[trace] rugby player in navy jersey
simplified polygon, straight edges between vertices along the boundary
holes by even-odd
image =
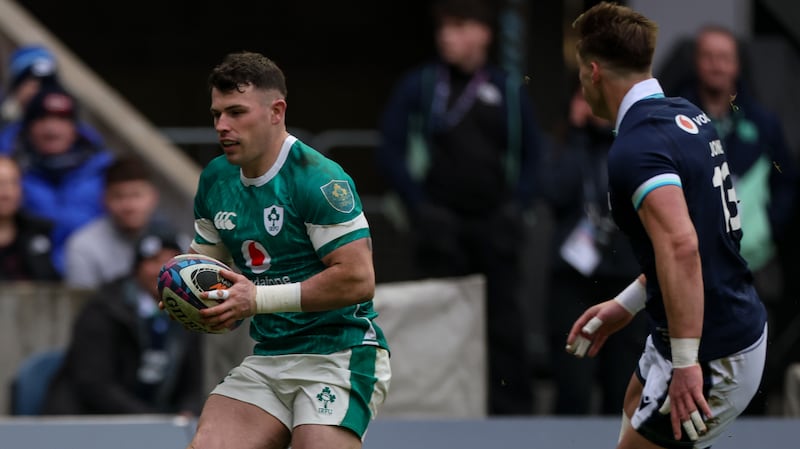
[[[738,250],[742,233],[737,204],[724,149],[710,120],[698,107],[681,98],[666,98],[651,69],[658,25],[627,7],[603,2],[586,11],[573,23],[579,34],[577,55],[583,92],[595,115],[614,122],[617,136],[609,154],[609,200],[615,222],[628,236],[643,273],[615,298],[593,306],[577,319],[567,339],[567,350],[578,356],[596,356],[609,335],[625,326],[643,308],[649,316],[650,335],[626,393],[618,448],[709,447],[748,404],[756,392],[763,371],[766,348],[766,312],[754,289],[751,275]]]

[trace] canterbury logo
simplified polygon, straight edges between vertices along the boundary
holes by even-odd
[[[237,214],[233,212],[223,212],[221,211],[216,214],[214,218],[214,224],[215,228],[222,230],[233,230],[236,226],[233,220],[236,218]]]

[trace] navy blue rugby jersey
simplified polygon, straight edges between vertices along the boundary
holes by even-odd
[[[618,135],[609,153],[609,200],[616,223],[629,236],[633,249],[647,279],[647,309],[655,347],[666,357],[670,357],[666,315],[656,271],[654,249],[637,212],[647,194],[660,186],[676,185],[682,188],[698,238],[704,285],[705,305],[703,329],[699,357],[701,361],[714,360],[746,348],[759,338],[765,324],[766,312],[753,286],[751,273],[739,252],[739,244],[742,234],[736,196],[722,144],[710,120],[699,108],[682,98],[667,98],[650,96],[635,103],[625,112],[618,129]]]

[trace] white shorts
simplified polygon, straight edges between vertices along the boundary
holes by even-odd
[[[225,396],[255,405],[277,418],[289,429],[305,424],[316,424],[340,426],[351,430],[363,439],[369,421],[376,416],[378,406],[383,403],[388,392],[391,373],[388,352],[384,349],[372,346],[358,346],[345,351],[329,354],[297,354],[270,356],[248,356],[239,366],[235,367],[211,393]]]
[[[652,337],[648,337],[644,352],[639,361],[637,375],[644,386],[639,406],[631,419],[631,426],[650,441],[666,448],[706,448],[712,445],[731,422],[743,412],[757,391],[765,364],[767,332],[766,325],[764,331],[759,339],[748,348],[732,355],[701,364],[704,380],[704,395],[712,412],[713,418],[705,420],[709,430],[696,441],[690,441],[684,432],[680,441],[674,440],[669,415],[661,415],[658,410],[664,402],[667,396],[672,373],[672,363],[664,358],[655,348],[652,342]]]

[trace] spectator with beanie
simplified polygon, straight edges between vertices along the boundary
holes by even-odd
[[[9,80],[9,85],[0,105],[0,154],[6,154],[12,152],[20,135],[22,124],[22,118],[29,102],[39,91],[60,85],[57,72],[58,66],[55,56],[47,47],[37,44],[20,47],[11,54],[8,64]],[[97,144],[102,144],[102,138],[98,132],[87,123],[79,122],[79,133],[85,138]]]
[[[55,57],[46,47],[39,45],[29,45],[18,48],[11,54],[8,65],[9,81],[7,92],[0,105],[0,124],[4,125],[11,122],[21,119],[23,113],[28,102],[40,89],[57,83],[57,66]]]
[[[60,276],[53,266],[51,258],[52,243],[50,237],[52,226],[50,221],[35,217],[21,210],[22,195],[21,174],[17,163],[8,157],[0,156],[0,281],[18,281],[22,280],[49,281],[59,280]]]
[[[30,101],[23,118],[22,133],[13,154],[23,170],[23,208],[28,212],[50,219],[55,225],[53,232],[53,263],[61,274],[64,270],[64,247],[66,240],[73,231],[103,214],[103,188],[105,171],[113,159],[110,152],[82,137],[78,131],[78,114],[76,100],[62,88],[52,87],[41,91]]]
[[[532,366],[526,346],[526,333],[519,293],[524,232],[523,211],[531,205],[538,150],[538,133],[530,99],[520,80],[491,64],[488,59],[494,21],[491,3],[477,0],[440,0],[434,4],[438,58],[411,71],[396,85],[381,120],[382,142],[377,151],[377,163],[392,188],[401,198],[415,228],[416,262],[420,277],[446,277],[482,273],[486,278],[489,384],[489,414],[522,415],[533,413]]]
[[[76,230],[67,240],[65,253],[66,261],[65,281],[69,286],[90,289],[95,288],[130,271],[135,242],[146,228],[153,225],[156,220],[160,226],[168,226],[156,216],[159,194],[150,176],[147,165],[139,157],[120,157],[110,165],[105,174],[104,202],[106,213],[102,216]]]
[[[105,285],[83,308],[76,319],[64,362],[51,384],[44,408],[44,414],[116,414],[167,413],[198,414],[204,397],[202,386],[201,334],[186,331],[177,321],[170,320],[167,314],[158,308],[157,278],[161,267],[171,258],[184,251],[175,234],[155,228],[145,233],[136,243],[133,259],[133,270],[126,276]]]

